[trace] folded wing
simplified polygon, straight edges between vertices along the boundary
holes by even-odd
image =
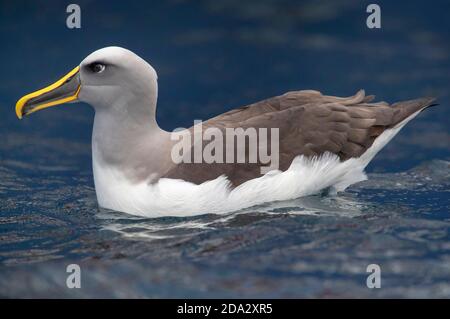
[[[402,102],[391,105],[384,102],[370,103],[374,96],[366,96],[363,90],[359,91],[356,95],[345,98],[323,95],[319,92],[309,90],[291,92],[224,113],[203,123],[203,130],[212,127],[220,129],[225,137],[225,128],[255,128],[258,133],[258,128],[279,128],[279,169],[283,171],[287,169],[296,156],[303,155],[310,157],[319,156],[327,152],[335,154],[343,161],[352,158],[361,156],[385,130],[395,126],[413,114],[431,105],[434,99],[426,98]],[[245,163],[182,163],[174,166],[164,177],[183,179],[197,184],[214,179],[221,175],[226,175],[232,184],[236,186],[250,179],[261,177],[261,162],[249,163],[248,158],[248,148],[244,151],[247,157]]]

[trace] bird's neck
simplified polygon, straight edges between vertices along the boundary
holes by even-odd
[[[96,178],[95,167],[106,167],[124,174],[127,179],[133,182],[140,182],[146,180],[151,180],[159,178],[161,174],[165,172],[170,158],[170,133],[160,129],[156,122],[155,115],[155,107],[141,107],[135,104],[133,109],[125,112],[106,110],[96,111],[94,122],[92,141],[92,153],[94,165],[94,178]]]

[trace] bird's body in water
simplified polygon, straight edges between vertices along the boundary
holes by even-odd
[[[176,143],[170,133],[159,128],[155,118],[157,99],[157,76],[153,67],[131,51],[117,47],[108,47],[94,52],[83,60],[79,66],[53,85],[25,96],[16,104],[16,112],[19,118],[35,111],[63,103],[78,100],[88,103],[94,107],[95,115],[92,139],[93,173],[99,206],[140,216],[186,216],[207,213],[224,213],[270,201],[285,200],[315,194],[327,189],[337,192],[342,191],[351,184],[365,179],[364,169],[371,160],[399,131],[405,124],[433,102],[432,97],[400,102],[390,105],[384,102],[371,103],[373,96],[366,96],[363,90],[348,98],[329,96],[311,90],[290,92],[219,115],[203,123],[204,128],[214,128],[221,132],[231,128],[278,129],[278,168],[261,175],[262,162],[226,163],[177,163],[173,161],[172,151]],[[244,144],[244,154],[248,158],[248,145]]]

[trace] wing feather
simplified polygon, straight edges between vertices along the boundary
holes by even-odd
[[[300,155],[311,156],[317,156],[329,152],[337,155],[342,160],[361,156],[373,143],[375,139],[387,129],[392,127],[416,111],[424,108],[432,103],[432,99],[422,99],[397,103],[390,107],[386,102],[370,103],[374,96],[366,96],[362,89],[353,96],[344,98],[324,95],[317,91],[307,90],[289,92],[283,95],[265,100],[224,113],[203,123],[204,128],[209,127],[216,127],[222,130],[229,128],[279,128],[279,135],[280,169],[284,170],[288,168],[295,157]],[[199,183],[216,178],[221,175],[226,174],[233,185],[238,185],[249,179],[259,177],[261,163],[248,164],[248,157],[245,164],[210,163],[192,164],[184,163],[176,165],[167,173],[166,177],[179,178]]]

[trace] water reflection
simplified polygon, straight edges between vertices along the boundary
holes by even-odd
[[[202,215],[193,217],[143,218],[102,209],[95,215],[100,221],[101,229],[111,231],[119,234],[125,238],[148,240],[156,240],[174,238],[192,237],[210,231],[233,227],[246,226],[264,220],[288,215],[327,216],[331,216],[352,218],[361,215],[364,210],[368,210],[373,204],[347,196],[332,197],[328,196],[310,196],[289,201],[268,203],[231,213],[219,215]]]

